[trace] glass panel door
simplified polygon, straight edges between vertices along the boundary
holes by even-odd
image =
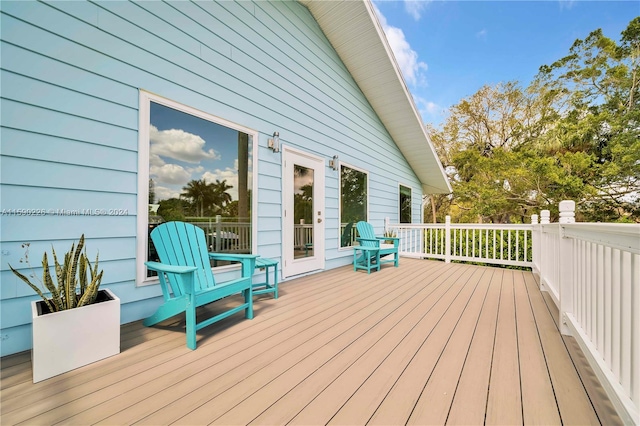
[[[304,273],[324,268],[324,159],[288,149],[284,149],[284,178],[283,197],[284,205],[283,220],[284,224],[283,259],[283,272],[285,277]]]

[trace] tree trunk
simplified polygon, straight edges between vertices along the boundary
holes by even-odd
[[[240,219],[240,218],[249,218],[249,207],[248,176],[248,134],[242,132],[238,132],[238,218],[239,221],[247,219]]]

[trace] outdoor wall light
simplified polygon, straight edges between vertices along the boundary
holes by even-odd
[[[334,155],[330,161],[329,159],[329,167],[333,169],[333,170],[337,170],[338,168],[338,155]]]
[[[279,131],[278,133],[277,131],[273,133],[273,137],[268,139],[268,148],[272,150],[276,153],[280,151]]]

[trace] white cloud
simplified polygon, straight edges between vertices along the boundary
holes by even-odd
[[[231,185],[233,187],[227,191],[233,200],[238,200],[238,171],[231,168],[226,168],[223,170],[217,169],[212,172],[206,172],[201,176],[207,183],[213,183],[217,180],[221,181],[226,180],[227,185]]]
[[[421,18],[421,14],[428,4],[428,0],[404,0],[404,4],[406,12],[409,13],[417,22]]]
[[[154,126],[150,126],[150,157],[157,156],[162,156],[190,163],[197,163],[205,159],[219,159],[219,155],[212,148],[204,152],[205,141],[199,136],[180,129],[172,129],[160,131]]]
[[[426,77],[424,73],[428,68],[427,64],[419,60],[417,52],[412,49],[403,32],[400,28],[394,27],[388,24],[386,19],[379,9],[374,5],[375,10],[390,46],[403,75],[408,84],[415,86],[418,85],[426,85]]]
[[[486,29],[482,29],[476,33],[476,38],[482,39],[484,40],[487,38],[488,32]]]
[[[413,96],[415,103],[422,118],[424,122],[431,122],[437,118],[436,122],[443,117],[446,111],[443,107],[434,102],[428,100],[424,98],[418,96],[414,94]]]
[[[183,185],[187,183],[191,177],[191,173],[183,168],[182,166],[175,164],[163,164],[165,165],[158,166],[150,165],[150,175],[155,182],[176,185]]]
[[[569,10],[573,8],[573,6],[576,2],[576,0],[559,0],[560,9],[562,10],[566,9]]]
[[[155,193],[155,198],[156,202],[173,198],[180,198],[181,191],[174,189],[156,185],[154,189]]]
[[[217,168],[214,172],[208,171],[201,176],[208,183],[213,183],[217,180],[221,181],[226,180],[227,185],[231,185],[234,187],[227,191],[233,200],[238,200],[238,160],[235,159],[233,168],[228,167],[223,170]],[[248,172],[248,182],[251,186],[252,177],[252,173]],[[250,170],[252,167],[252,160],[248,159],[248,166]]]

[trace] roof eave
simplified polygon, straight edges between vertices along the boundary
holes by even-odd
[[[422,184],[422,190],[426,193],[452,193],[451,187],[422,121],[370,0],[344,0],[338,1],[298,0],[308,8],[356,82]],[[364,45],[362,38],[354,39],[353,34],[376,34],[376,37],[366,37]],[[401,122],[396,117],[410,117]],[[375,61],[376,67],[368,66]]]

